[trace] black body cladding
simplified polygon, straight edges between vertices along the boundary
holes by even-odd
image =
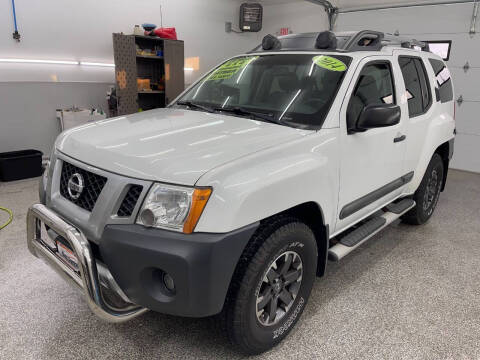
[[[110,225],[106,227],[99,246],[102,259],[121,288],[134,303],[165,314],[194,317],[204,317],[219,313],[223,306],[231,278],[244,248],[259,225],[256,223],[229,233],[201,233],[185,234],[166,230],[146,228],[140,225]],[[175,281],[175,292],[169,292],[164,286],[162,276],[167,272]]]
[[[363,208],[378,200],[384,196],[392,192],[411,181],[414,175],[414,172],[411,172],[395,180],[372,192],[348,204],[343,207],[340,213],[340,219],[343,219],[353,214]]]

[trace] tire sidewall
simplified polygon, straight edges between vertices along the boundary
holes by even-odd
[[[296,323],[303,312],[311,291],[316,275],[317,253],[316,245],[312,231],[297,231],[282,234],[282,238],[275,247],[257,275],[249,292],[247,306],[247,319],[248,333],[250,334],[252,342],[256,343],[261,348],[270,348],[282,340],[289,333]],[[273,261],[285,251],[294,251],[299,255],[302,261],[302,283],[298,294],[288,312],[277,324],[270,326],[263,326],[258,320],[255,312],[257,295],[263,278]],[[297,228],[303,225],[298,224]]]

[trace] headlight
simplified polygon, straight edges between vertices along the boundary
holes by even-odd
[[[149,227],[165,228],[190,233],[193,231],[208,200],[212,190],[209,188],[193,188],[178,186],[159,184],[155,184],[149,192],[144,202],[137,218],[137,223]]]

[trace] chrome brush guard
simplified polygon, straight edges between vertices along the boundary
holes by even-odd
[[[105,321],[116,323],[127,321],[146,312],[146,308],[133,304],[123,292],[113,278],[109,270],[94,258],[90,245],[82,232],[66,222],[55,213],[42,204],[34,204],[29,209],[27,215],[27,242],[29,250],[33,255],[43,260],[66,280],[82,291],[92,312]],[[42,239],[41,229],[42,223],[68,242],[78,261],[78,272],[68,265],[59,257],[57,252],[48,245],[46,241]],[[102,293],[102,287],[106,288],[122,300],[124,305],[120,308],[111,305],[106,302]]]

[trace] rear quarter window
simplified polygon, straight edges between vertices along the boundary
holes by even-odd
[[[428,59],[434,71],[436,79],[436,86],[439,90],[440,100],[442,103],[452,101],[453,99],[453,88],[452,84],[451,75],[449,71],[444,62],[436,59]]]

